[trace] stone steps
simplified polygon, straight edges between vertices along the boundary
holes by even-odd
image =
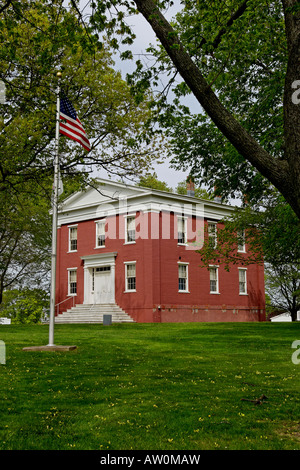
[[[116,304],[103,304],[99,305],[81,304],[82,305],[77,305],[69,309],[65,312],[55,317],[55,323],[57,324],[68,323],[72,324],[77,323],[103,323],[103,315],[112,315],[112,323],[125,323],[134,322],[134,320]]]

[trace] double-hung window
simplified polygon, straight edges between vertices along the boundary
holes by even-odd
[[[178,291],[181,292],[188,292],[188,264],[182,263],[178,263]]]
[[[77,226],[70,226],[69,229],[69,252],[76,251],[77,251]]]
[[[105,246],[105,228],[106,222],[103,218],[103,220],[97,221],[96,224],[96,248],[106,247]]]
[[[247,295],[247,269],[245,268],[238,268],[239,276],[239,294],[242,295]]]
[[[217,223],[213,222],[208,222],[208,234],[209,246],[214,249],[217,245]]]
[[[77,293],[77,270],[73,268],[69,269],[68,270],[68,295],[76,295]]]
[[[126,224],[125,229],[126,230],[125,237],[125,242],[128,243],[135,243],[135,236],[136,232],[135,223],[135,216],[126,216],[125,220]]]
[[[125,262],[125,292],[135,292],[136,290],[136,262]]]
[[[186,226],[187,226],[186,222],[186,218],[182,217],[178,217],[177,220],[178,245],[179,244],[186,244],[187,240],[187,231]]]
[[[209,267],[210,279],[210,293],[219,293],[219,287],[218,270],[218,266],[211,266]]]
[[[240,230],[239,232],[238,230],[238,252],[242,252],[244,253],[246,252],[245,239],[245,232],[244,230]]]

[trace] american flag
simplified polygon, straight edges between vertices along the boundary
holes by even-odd
[[[91,146],[84,129],[81,123],[73,106],[63,93],[60,99],[60,123],[59,132],[72,139],[80,143],[87,151],[91,151]]]

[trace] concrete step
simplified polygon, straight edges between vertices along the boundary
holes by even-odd
[[[55,323],[70,323],[68,324],[77,323],[103,323],[103,315],[112,315],[112,323],[125,323],[134,322],[134,320],[116,304],[104,304],[98,305],[80,304],[55,317]]]

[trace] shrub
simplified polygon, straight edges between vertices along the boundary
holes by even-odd
[[[0,316],[10,318],[13,324],[24,324],[39,323],[44,315],[45,311],[49,304],[48,294],[41,289],[28,290],[30,289],[20,290],[15,289],[10,291],[5,291],[3,302],[0,311]]]

